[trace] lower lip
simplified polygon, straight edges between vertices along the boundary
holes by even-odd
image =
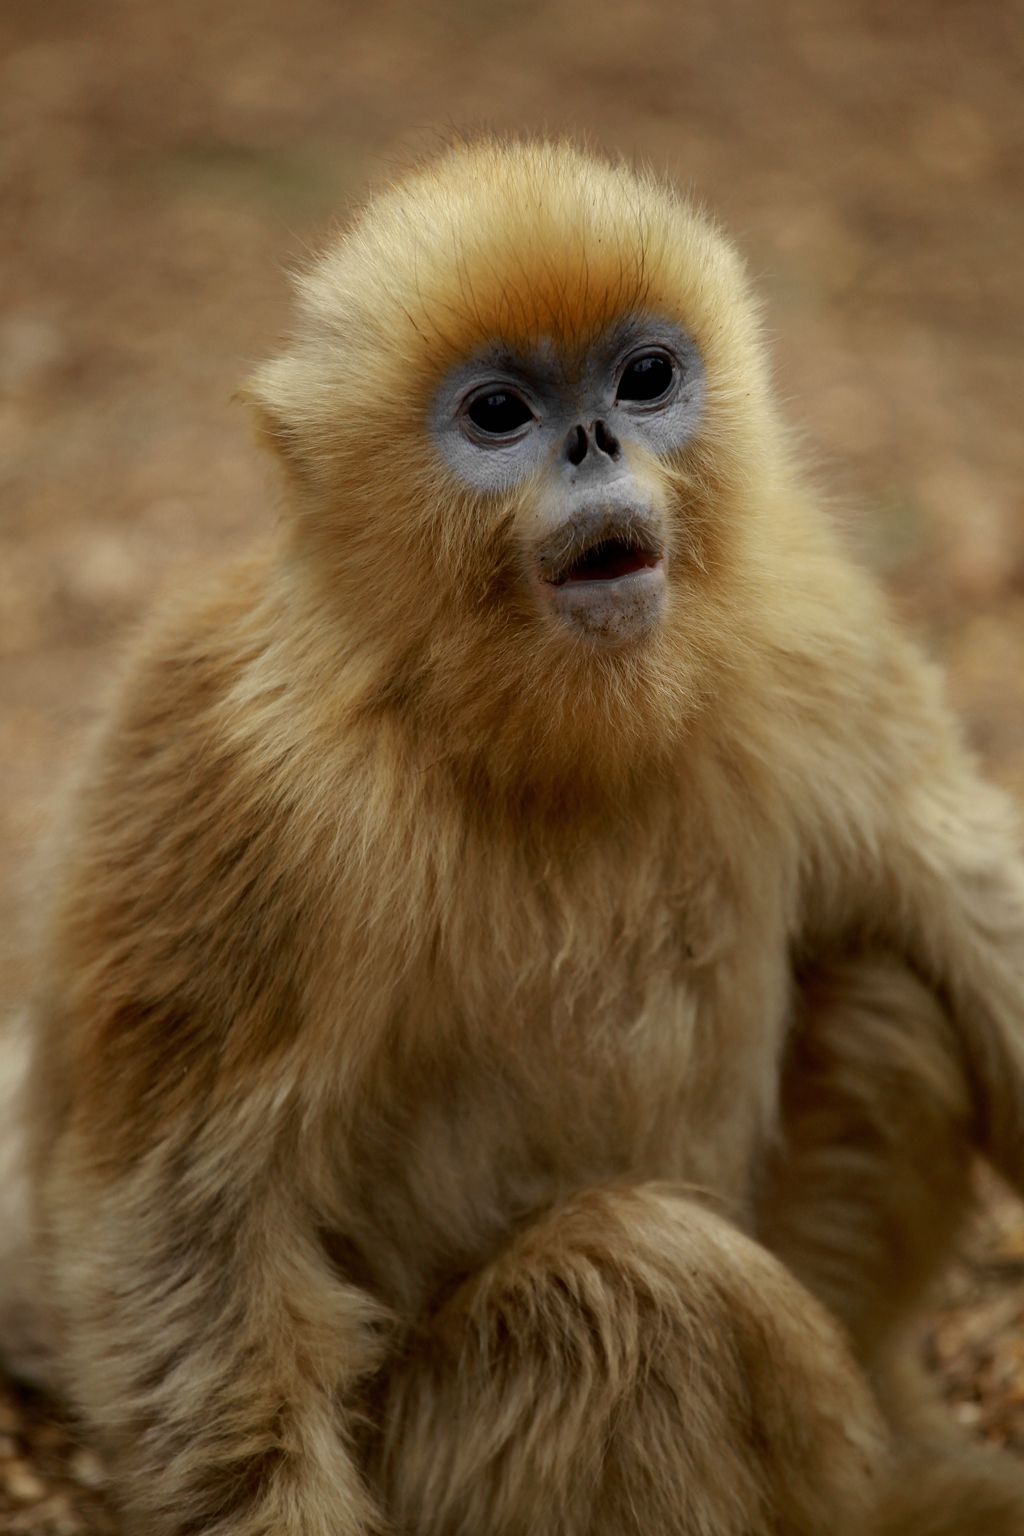
[[[601,579],[565,580],[559,585],[544,581],[545,606],[560,623],[580,638],[603,650],[626,649],[654,631],[660,622],[664,607],[666,579],[664,557],[660,557],[624,575]]]

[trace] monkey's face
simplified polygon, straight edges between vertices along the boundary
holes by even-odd
[[[430,420],[432,435],[450,469],[471,492],[492,493],[523,489],[515,531],[522,576],[543,621],[607,649],[631,646],[658,625],[664,609],[670,542],[663,491],[648,465],[682,447],[697,427],[704,404],[704,368],[694,344],[678,324],[649,315],[629,316],[598,336],[582,353],[569,355],[542,338],[528,349],[491,344],[450,372],[436,393]]]
[[[454,149],[381,193],[302,278],[300,325],[287,351],[261,368],[249,387],[263,438],[279,454],[287,475],[291,554],[316,642],[334,646],[331,674],[366,708],[399,714],[433,760],[465,763],[477,784],[545,785],[546,804],[586,783],[621,786],[648,763],[673,761],[681,738],[733,664],[762,591],[773,601],[774,492],[786,447],[772,412],[754,305],[738,258],[699,213],[653,180],[563,146],[480,141]]]

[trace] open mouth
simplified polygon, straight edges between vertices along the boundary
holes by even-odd
[[[547,540],[537,543],[531,552],[536,593],[544,612],[577,636],[603,649],[623,649],[657,628],[665,608],[667,566],[671,557],[663,541],[661,517],[648,506],[635,507],[612,503],[584,506],[554,525]]]
[[[609,582],[635,574],[640,571],[657,567],[662,559],[661,553],[614,536],[602,540],[584,551],[571,563],[549,579],[552,585],[559,586],[584,583]]]

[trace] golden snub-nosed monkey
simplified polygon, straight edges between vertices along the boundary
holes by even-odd
[[[45,1296],[64,1388],[108,1458],[126,1531],[155,1536],[623,1536],[1010,1535],[1024,1529],[1024,1492],[1007,1459],[921,1445],[881,1391],[882,1362],[966,1210],[972,1147],[1024,1187],[1024,877],[1007,800],[979,781],[925,663],[839,545],[807,486],[770,397],[755,307],[737,256],[707,221],[657,181],[563,145],[482,141],[461,145],[379,194],[302,279],[295,339],[246,387],[262,438],[282,464],[286,509],[277,539],[168,612],[140,646],[83,773],[60,842],[31,1016],[30,1176],[37,1216],[36,1288]]]

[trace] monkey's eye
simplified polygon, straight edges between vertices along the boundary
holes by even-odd
[[[533,419],[533,412],[522,398],[509,390],[496,390],[477,397],[468,408],[467,416],[479,430],[491,436],[506,436],[516,431]]]
[[[619,381],[617,397],[618,401],[645,402],[657,400],[667,392],[673,380],[674,370],[671,361],[663,353],[650,353],[634,358],[627,364]]]

